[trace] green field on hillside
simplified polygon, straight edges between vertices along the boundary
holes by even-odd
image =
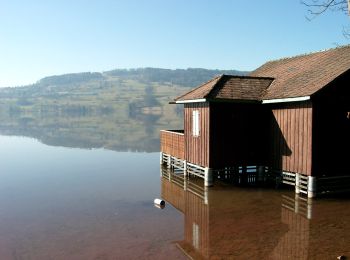
[[[140,69],[138,70],[118,70],[102,73],[83,73],[49,77],[42,79],[33,85],[15,88],[8,88],[0,89],[0,134],[17,135],[33,137],[47,144],[85,148],[104,148],[113,150],[124,151],[130,150],[151,152],[159,150],[159,129],[182,129],[182,105],[169,105],[170,100],[190,90],[190,86],[179,84],[182,82],[193,83],[206,81],[220,72],[197,69],[189,72],[185,70],[175,71],[158,69],[161,76],[157,79],[157,69],[146,70]],[[182,76],[176,81],[174,78],[178,73]],[[170,79],[166,81],[166,72]]]

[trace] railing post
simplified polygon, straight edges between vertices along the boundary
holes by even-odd
[[[187,173],[187,162],[185,159],[183,162],[184,173],[184,177],[186,178],[188,174]]]
[[[167,161],[168,160],[167,164],[167,168],[169,168],[170,170],[171,166],[171,155],[168,155]]]
[[[314,198],[316,195],[316,177],[314,176],[308,176],[308,182],[307,186],[308,191],[307,192],[308,198]]]
[[[204,173],[204,184],[207,188],[208,187],[213,185],[213,172],[211,168],[206,167]]]
[[[263,183],[265,172],[265,167],[263,166],[257,166],[257,179],[256,181],[261,183],[262,181]]]

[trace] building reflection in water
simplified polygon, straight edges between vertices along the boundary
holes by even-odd
[[[162,198],[184,214],[184,240],[177,242],[178,247],[186,254],[195,259],[205,259],[209,258],[222,259],[334,259],[338,256],[343,255],[350,257],[350,224],[348,220],[350,216],[350,199],[330,199],[312,200],[297,196],[293,192],[264,189],[233,187],[229,185],[217,185],[208,189],[203,186],[202,180],[184,178],[182,174],[177,174],[164,168],[161,171],[161,186]]]

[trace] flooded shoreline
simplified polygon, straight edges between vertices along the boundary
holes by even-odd
[[[167,256],[180,259],[184,257],[173,242],[183,238],[182,216],[169,206],[165,212],[153,207],[153,199],[159,196],[160,191],[159,166],[159,153],[151,153],[115,152],[101,149],[89,150],[47,146],[33,139],[18,137],[0,136],[1,175],[0,192],[0,259],[121,259],[137,259],[145,257],[149,259],[163,259]]]
[[[77,149],[47,146],[33,139],[21,137],[0,136],[1,175],[0,192],[0,259],[145,259],[188,259],[189,256],[196,259],[334,259],[340,255],[350,256],[350,225],[348,221],[350,214],[350,197],[313,199],[311,203],[302,197],[295,197],[294,191],[269,188],[241,187],[215,182],[213,187],[205,188],[202,180],[192,178],[185,181],[183,176],[160,172],[159,153],[146,153],[118,152],[101,149]],[[159,209],[153,206],[154,197],[166,200],[165,209]]]
[[[162,194],[164,198],[184,215],[184,239],[178,243],[182,250],[195,259],[335,259],[340,255],[348,256],[350,252],[349,244],[350,240],[350,225],[348,221],[350,214],[350,198],[335,198],[309,199],[295,195],[293,191],[242,187],[237,187],[216,183],[213,188],[204,188],[200,181],[195,183],[190,179],[186,179],[175,174],[163,172],[162,183]],[[198,192],[202,186],[202,192]]]

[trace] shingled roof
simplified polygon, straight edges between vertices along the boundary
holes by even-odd
[[[260,101],[263,94],[269,86],[273,80],[273,78],[265,77],[237,76],[225,75],[221,75],[216,77],[200,86],[181,96],[176,99],[175,98],[175,102],[182,103],[182,102],[205,99],[208,100],[235,100]]]
[[[189,102],[195,100],[239,100],[256,101],[293,98],[305,97],[309,97],[321,89],[341,75],[350,70],[350,45],[345,46],[318,52],[291,57],[268,62],[249,74],[249,76],[238,76],[222,75],[215,78],[185,94],[175,99],[177,103]]]
[[[264,99],[270,99],[287,98],[305,96],[310,96],[350,69],[350,45],[345,46],[318,52],[268,62],[263,65],[251,73],[250,76],[273,77],[275,79],[269,87],[263,98]]]

